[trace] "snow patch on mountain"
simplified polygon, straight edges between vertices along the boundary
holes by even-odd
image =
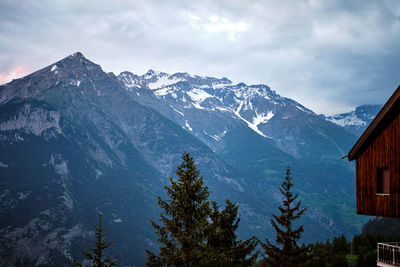
[[[121,223],[123,221],[119,218],[115,218],[114,217],[113,222],[117,223]]]
[[[230,110],[224,107],[219,106],[215,106],[215,109],[219,110],[223,112],[226,112]]]
[[[345,129],[358,136],[360,136],[365,130],[375,117],[376,115],[382,107],[382,105],[363,105],[355,108],[355,110],[345,113],[337,114],[329,116],[320,115],[327,120],[345,128]]]
[[[137,76],[132,74],[133,73],[125,72],[124,72],[119,75],[119,79],[123,81],[124,85],[129,88],[136,87],[140,86],[140,83],[138,81]]]
[[[253,130],[260,135],[264,137],[268,137],[258,129],[258,124],[260,124],[259,120],[260,122],[261,120],[256,118],[258,118],[257,116],[254,120],[253,118],[253,122],[250,122],[241,116],[240,112],[243,106],[244,101],[235,99],[239,104],[239,107],[237,108],[238,109],[233,111],[236,116],[240,119],[247,123],[248,127],[249,127]]]
[[[332,122],[338,125],[343,126],[351,125],[358,126],[366,126],[367,123],[359,118],[353,113],[352,113],[345,117],[337,117],[331,116],[333,117],[328,117],[327,120]]]
[[[226,129],[224,132],[219,135],[212,135],[211,137],[216,140],[218,141],[222,139],[221,138],[225,136],[227,132]]]
[[[166,87],[164,88],[155,90],[154,93],[157,96],[164,96],[170,94],[172,94],[174,91],[175,90],[171,87]]]
[[[189,128],[189,131],[193,131],[193,130],[190,126],[187,120],[185,122],[185,126],[186,126],[188,130]]]
[[[202,110],[206,109],[199,104],[200,103],[195,102],[191,104],[193,105],[193,107],[197,109],[204,109]]]
[[[180,78],[171,78],[168,76],[162,76],[159,78],[154,82],[148,83],[148,87],[152,90],[165,87],[170,85],[175,84],[181,81],[184,81],[184,79]]]
[[[257,110],[256,113],[257,116],[253,118],[253,124],[257,126],[260,124],[268,122],[275,114],[271,111],[269,111],[266,115],[265,113],[257,114]]]
[[[266,100],[270,100],[271,99],[270,94],[271,93],[268,87],[264,85],[256,86],[247,86],[247,85],[243,83],[239,83],[236,87],[231,89],[234,91],[236,97],[239,98],[251,99],[257,96],[261,96],[262,97]]]
[[[256,124],[248,122],[248,121],[242,118],[240,119],[244,120],[247,123],[249,127],[255,131],[255,132],[264,137],[269,137],[267,136],[259,130]]]
[[[211,97],[214,97],[203,90],[199,89],[193,89],[193,90],[186,92],[190,97],[193,101],[199,102],[203,102],[204,100]]]
[[[307,112],[304,108],[299,105],[296,105],[297,109],[298,109],[304,112]]]
[[[179,114],[184,117],[184,113],[178,110],[171,105],[170,106],[173,110]]]

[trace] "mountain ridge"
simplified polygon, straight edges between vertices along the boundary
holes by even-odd
[[[379,104],[367,104],[358,106],[353,110],[345,113],[341,113],[329,116],[320,115],[325,119],[334,123],[344,128],[357,136],[361,136],[361,135],[372,121],[380,110],[383,105]]]
[[[274,140],[279,148],[295,157],[302,157],[301,152],[303,140],[293,142],[294,135],[287,135],[288,128],[282,133],[273,130],[283,125],[278,122],[285,119],[299,119],[296,115],[319,120],[315,113],[294,100],[281,96],[265,85],[247,85],[243,83],[234,84],[226,78],[203,77],[195,75],[185,74],[178,79],[176,74],[170,75],[160,71],[158,77],[153,70],[151,77],[146,74],[141,76],[126,72],[121,73],[118,77],[127,90],[131,91],[138,102],[151,107],[173,120],[191,132],[212,148],[216,149],[218,140],[225,134],[229,128],[226,124],[232,120],[241,120],[251,129],[261,136]],[[211,127],[199,122],[197,118],[203,112],[203,121],[218,119],[219,129]],[[197,129],[192,125],[191,120],[195,120],[198,125]],[[207,112],[212,114],[207,116]],[[280,119],[275,120],[275,116]]]

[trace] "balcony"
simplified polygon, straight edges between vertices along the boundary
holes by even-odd
[[[393,242],[389,243],[378,243],[377,246],[377,266],[385,267],[394,266],[400,266],[400,242]]]

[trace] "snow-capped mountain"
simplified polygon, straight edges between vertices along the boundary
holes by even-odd
[[[358,231],[362,221],[355,213],[354,166],[340,159],[357,139],[341,127],[318,116],[297,102],[281,96],[265,85],[234,84],[228,79],[196,76],[185,73],[172,74],[150,71],[143,75],[124,72],[117,76],[103,71],[100,66],[87,59],[80,53],[76,53],[27,76],[0,86],[0,245],[0,265],[9,266],[33,265],[48,266],[67,266],[70,257],[79,258],[82,251],[91,246],[98,213],[102,211],[104,224],[110,227],[106,236],[115,241],[109,252],[117,258],[120,265],[143,265],[145,261],[145,249],[154,249],[157,242],[149,221],[158,219],[157,196],[165,197],[163,186],[173,174],[183,151],[190,152],[211,192],[212,199],[222,203],[226,197],[240,204],[239,212],[241,219],[238,235],[243,239],[255,235],[260,238],[271,237],[273,232],[268,218],[276,209],[281,200],[278,188],[289,163],[293,171],[295,189],[308,212],[300,219],[305,228],[302,242],[322,241],[342,233],[349,237]]]
[[[355,110],[345,113],[337,114],[330,116],[325,117],[325,119],[343,127],[350,132],[358,136],[360,136],[365,130],[375,117],[382,107],[382,105],[363,105],[355,108]]]
[[[342,221],[326,219],[332,215],[337,218],[334,211],[344,214],[351,210],[354,202],[354,166],[341,159],[356,141],[356,137],[339,126],[322,118],[296,101],[281,96],[265,85],[247,85],[243,83],[234,84],[226,78],[205,77],[183,73],[170,74],[150,70],[145,75],[136,75],[129,72],[124,72],[117,76],[122,84],[137,102],[156,110],[182,127],[206,144],[227,163],[243,172],[247,183],[253,186],[254,194],[260,196],[268,192],[273,192],[282,170],[289,164],[295,171],[305,205],[311,207],[308,214],[311,226],[317,219],[319,227],[314,230],[323,228],[329,231],[348,224]],[[334,203],[326,204],[335,198]],[[331,200],[325,202],[328,195]],[[318,230],[312,234],[318,236]]]
[[[298,158],[311,155],[316,148],[314,144],[316,135],[310,139],[307,132],[318,128],[318,138],[329,147],[337,149],[342,141],[337,138],[343,132],[333,125],[328,124],[313,112],[294,100],[281,96],[265,85],[247,85],[243,83],[234,84],[227,78],[220,79],[211,77],[205,77],[183,73],[170,74],[149,70],[146,74],[139,76],[126,71],[117,76],[127,89],[132,92],[138,102],[151,107],[173,120],[204,142],[216,152],[219,148],[223,137],[235,128],[237,124],[245,125],[259,135],[274,142],[278,148]],[[340,149],[340,153],[345,154],[345,149]]]
[[[268,137],[263,129],[270,119],[283,108],[296,109],[312,114],[314,113],[300,104],[290,99],[282,97],[265,85],[254,85],[248,86],[244,83],[234,84],[227,78],[220,79],[211,77],[193,76],[187,73],[176,73],[172,75],[162,72],[156,72],[150,69],[146,74],[139,76],[128,72],[124,72],[119,75],[119,79],[124,83],[126,87],[133,91],[146,87],[151,90],[156,97],[163,100],[169,104],[172,109],[178,114],[177,118],[181,118],[180,120],[189,131],[194,131],[198,134],[199,129],[194,130],[190,125],[189,118],[185,118],[185,113],[191,112],[191,110],[202,110],[206,112],[219,113],[223,113],[233,118],[244,122],[250,128],[263,137]],[[206,133],[209,137],[218,140],[225,132],[225,130],[216,132]]]

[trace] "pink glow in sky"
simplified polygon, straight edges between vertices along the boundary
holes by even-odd
[[[3,84],[7,83],[13,80],[14,79],[20,78],[28,74],[29,72],[29,68],[25,66],[19,66],[5,73],[0,73],[0,85]]]

